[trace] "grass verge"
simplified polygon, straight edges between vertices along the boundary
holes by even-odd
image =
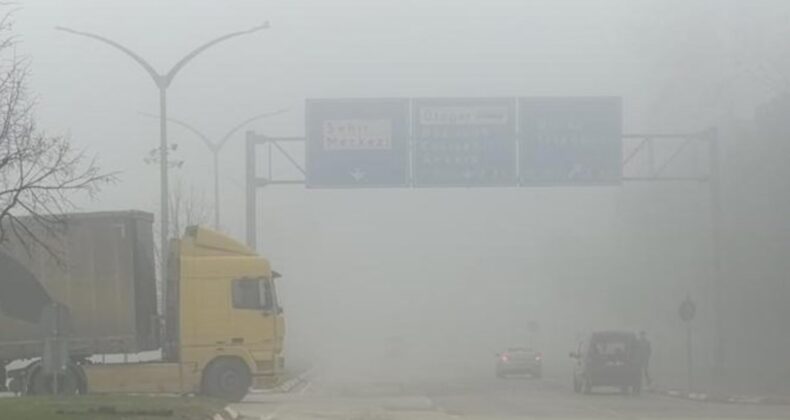
[[[117,420],[123,419],[142,420],[165,420],[169,419],[190,420],[203,420],[222,410],[225,404],[220,401],[200,398],[186,397],[113,396],[92,395],[81,397],[65,397],[61,398],[41,397],[0,398],[0,419],[7,420]]]

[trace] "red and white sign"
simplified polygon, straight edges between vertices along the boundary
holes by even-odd
[[[392,149],[392,121],[385,119],[343,119],[341,120],[327,120],[323,121],[323,144],[324,150],[330,151],[351,150],[388,150]]]

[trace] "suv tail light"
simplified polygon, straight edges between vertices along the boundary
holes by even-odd
[[[536,362],[537,361],[541,361],[543,357],[543,354],[541,353],[537,353],[535,357]]]
[[[509,354],[508,353],[504,353],[500,356],[500,360],[503,362],[508,362],[510,358]]]

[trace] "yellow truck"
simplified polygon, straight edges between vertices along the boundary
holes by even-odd
[[[171,241],[165,309],[158,309],[151,214],[136,211],[75,214],[66,217],[63,232],[44,241],[48,246],[29,249],[10,242],[0,247],[0,301],[0,380],[13,391],[26,394],[67,393],[158,393],[201,394],[233,401],[241,400],[251,387],[265,387],[275,383],[283,368],[284,315],[277,299],[275,280],[279,275],[271,269],[268,261],[247,247],[224,234],[200,227],[189,227],[181,239]],[[64,334],[69,360],[57,370],[45,369],[47,359],[42,359],[47,341],[44,314],[52,304],[65,309],[68,321]],[[150,360],[129,362],[141,355],[148,355]]]

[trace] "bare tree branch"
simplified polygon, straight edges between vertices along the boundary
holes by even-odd
[[[0,15],[0,244],[12,238],[30,252],[31,247],[42,247],[55,256],[45,237],[58,234],[63,214],[74,209],[72,194],[86,194],[91,197],[105,184],[115,179],[115,174],[102,173],[95,161],[89,158],[84,152],[74,149],[68,139],[60,136],[50,136],[38,129],[34,112],[35,101],[31,97],[28,87],[30,71],[30,61],[15,52],[16,40],[12,30],[13,20],[13,11]],[[7,5],[0,2],[0,7]]]
[[[171,220],[173,221],[171,235],[173,237],[179,237],[183,232],[186,227],[194,225],[206,225],[210,223],[212,212],[212,207],[208,205],[207,201],[202,193],[197,193],[195,189],[191,185],[186,191],[182,181],[178,180],[172,189],[170,198]]]

